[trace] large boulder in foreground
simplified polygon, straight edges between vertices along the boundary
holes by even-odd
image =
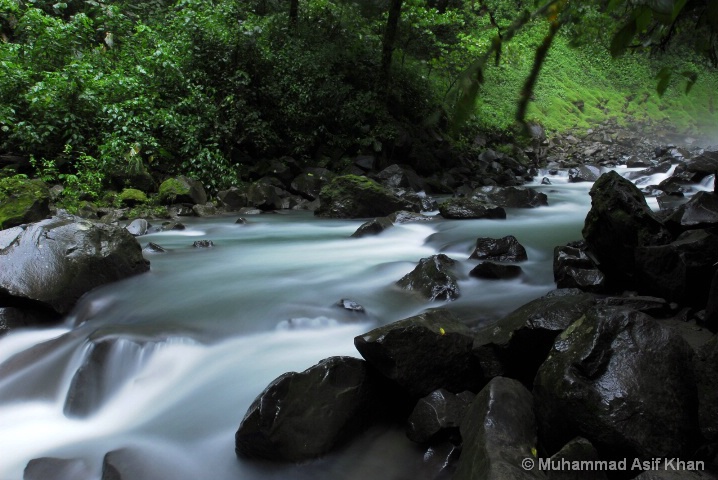
[[[460,290],[457,277],[452,270],[456,262],[452,259],[444,254],[433,255],[433,256],[421,259],[416,268],[397,281],[397,285],[403,289],[415,292],[432,301],[437,300],[454,300],[460,296]]]
[[[583,234],[589,254],[592,254],[600,270],[604,272],[609,280],[619,285],[625,285],[633,276],[635,268],[635,249],[639,247],[664,244],[671,241],[670,233],[653,214],[640,190],[632,183],[612,171],[601,176],[591,188],[592,207],[585,219]]]
[[[48,187],[41,180],[31,180],[18,176],[0,179],[0,230],[28,223],[39,221],[50,215],[49,205],[50,195]]]
[[[522,461],[528,458],[533,458],[532,451],[536,445],[536,424],[533,408],[533,399],[531,393],[518,381],[501,377],[495,377],[483,388],[472,403],[461,425],[460,430],[463,440],[463,448],[453,480],[523,480],[545,478],[538,468],[526,470]]]
[[[700,435],[698,425],[698,401],[693,362],[693,350],[681,336],[645,314],[621,308],[597,307],[573,324],[558,337],[550,354],[537,373],[533,390],[542,445],[549,451],[556,451],[574,437],[581,436],[589,440],[603,455],[638,458],[673,457],[686,458],[694,452],[695,441]]]
[[[337,447],[368,426],[371,419],[375,420],[391,399],[389,395],[383,396],[382,379],[362,360],[350,357],[331,357],[300,373],[294,372],[283,374],[272,382],[255,400],[249,408],[235,435],[236,454],[241,457],[258,458],[271,460],[297,462],[318,457]]]
[[[471,198],[451,198],[439,204],[439,211],[442,217],[449,219],[506,219],[506,214],[505,209],[494,204]]]
[[[360,354],[374,367],[386,377],[394,381],[414,398],[419,398],[441,388],[456,393],[467,390],[476,391],[485,383],[477,364],[472,354],[473,334],[469,328],[460,322],[449,311],[436,309],[377,328],[355,338],[354,343]]]
[[[82,295],[96,287],[150,270],[149,262],[143,258],[140,243],[123,227],[94,222],[70,215],[55,217],[32,224],[0,231],[0,304],[8,302],[42,304],[61,314],[67,313]]]

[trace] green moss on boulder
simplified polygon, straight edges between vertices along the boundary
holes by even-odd
[[[41,180],[31,180],[22,175],[0,179],[0,229],[8,228],[41,220],[49,216],[50,212],[49,207],[50,194],[47,186]]]
[[[160,186],[158,196],[160,203],[167,204],[183,203],[198,204],[205,204],[207,201],[206,193],[202,185],[199,181],[183,176],[171,178],[164,181]]]
[[[148,202],[148,198],[144,192],[140,190],[131,188],[126,188],[119,194],[118,199],[122,206],[127,206],[132,207],[140,204],[144,204]]]
[[[396,211],[403,210],[415,212],[421,211],[421,204],[396,195],[390,190],[368,178],[355,175],[345,175],[333,179],[330,183],[323,187],[319,194],[320,206],[315,212],[317,216],[333,218],[357,218],[380,217],[386,216]]]

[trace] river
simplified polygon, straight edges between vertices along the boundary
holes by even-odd
[[[123,448],[131,466],[124,480],[251,480],[286,479],[347,480],[356,479],[393,480],[426,478],[421,451],[408,441],[400,430],[371,430],[341,452],[303,465],[269,466],[237,459],[234,452],[234,434],[252,400],[277,376],[288,371],[301,371],[332,355],[358,356],[352,338],[373,328],[439,306],[450,308],[471,327],[492,321],[555,288],[552,272],[553,247],[580,238],[584,219],[590,207],[589,183],[568,183],[565,174],[550,177],[553,185],[530,184],[548,195],[550,206],[533,209],[509,209],[507,220],[442,220],[398,225],[375,237],[349,238],[362,221],[317,219],[307,212],[291,212],[248,217],[248,225],[235,224],[236,216],[184,220],[187,230],[151,234],[138,239],[143,246],[152,241],[168,249],[168,254],[149,254],[151,272],[94,290],[84,297],[60,328],[17,330],[0,339],[0,480],[20,480],[29,460],[41,457],[79,459],[86,465],[74,480],[99,480],[105,453]],[[461,297],[453,302],[427,302],[393,286],[419,259],[442,252],[459,262]],[[499,237],[514,234],[528,251],[521,278],[504,281],[481,280],[467,276],[476,261],[467,259],[478,237]],[[92,355],[93,344],[104,339],[109,346],[104,361],[83,377],[97,383],[84,415],[65,415],[67,398],[79,369]],[[365,306],[365,315],[344,310],[334,304],[345,297]],[[193,241],[203,239],[213,240],[214,248],[192,248]]]

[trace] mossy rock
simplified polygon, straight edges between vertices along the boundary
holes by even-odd
[[[147,195],[143,191],[136,189],[130,188],[126,188],[119,194],[118,199],[121,205],[131,207],[147,203],[148,199]]]
[[[207,201],[206,193],[202,185],[199,181],[182,176],[166,179],[160,186],[158,196],[160,203],[167,204],[183,203],[196,204],[205,204]]]
[[[403,210],[415,212],[421,211],[421,204],[398,196],[378,183],[368,178],[355,175],[347,175],[334,178],[330,183],[323,187],[319,194],[320,206],[315,212],[317,216],[333,218],[357,218],[380,217],[386,216],[396,211]]]
[[[8,228],[41,220],[50,215],[49,205],[50,195],[47,185],[39,180],[32,180],[20,175],[0,179],[0,229]]]

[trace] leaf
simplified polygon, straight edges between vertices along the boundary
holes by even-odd
[[[659,96],[662,96],[666,91],[671,79],[672,74],[672,70],[668,67],[663,67],[655,77],[658,81],[656,89]]]
[[[632,18],[628,23],[621,28],[614,36],[611,42],[610,52],[613,57],[617,57],[623,54],[632,40],[636,33],[636,23]]]

